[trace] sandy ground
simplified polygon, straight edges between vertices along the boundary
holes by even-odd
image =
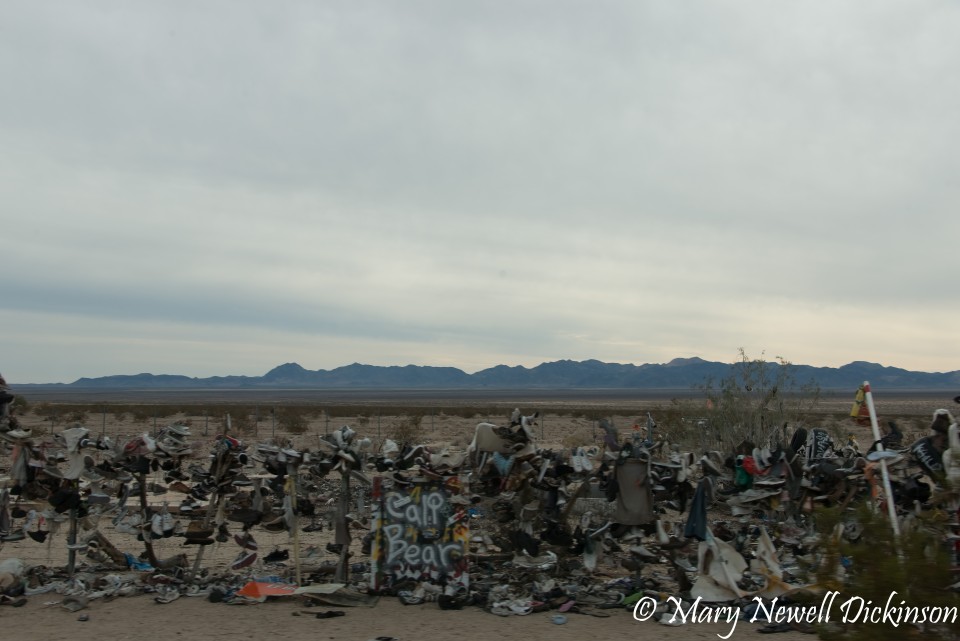
[[[557,641],[664,639],[668,641],[686,639],[717,639],[730,633],[731,625],[700,623],[671,627],[652,622],[637,622],[627,610],[610,610],[608,619],[570,613],[564,625],[551,623],[551,613],[535,613],[525,616],[498,617],[473,607],[458,611],[443,611],[434,604],[404,606],[395,598],[383,597],[374,608],[340,608],[345,616],[318,620],[312,613],[333,609],[326,606],[306,608],[299,597],[285,597],[254,605],[211,604],[202,598],[183,597],[168,604],[157,604],[146,596],[118,598],[108,602],[94,602],[85,610],[71,613],[57,605],[44,605],[57,595],[38,595],[22,608],[0,607],[0,625],[5,630],[15,630],[15,639],[60,641],[97,641],[134,638],[153,641],[179,641],[183,639],[268,639],[279,635],[292,639],[312,638],[351,641],[365,641],[383,636],[406,641],[524,641],[547,638]],[[730,639],[741,640],[768,638],[772,635],[758,633],[759,623],[739,622]],[[817,638],[798,631],[774,635],[783,641]],[[78,621],[80,615],[88,615],[89,621]]]

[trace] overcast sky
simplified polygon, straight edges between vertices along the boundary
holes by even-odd
[[[0,269],[0,369],[9,383],[70,382],[79,377],[118,374],[257,375],[290,360],[314,370],[350,364],[456,366],[470,373],[497,364],[532,366],[559,359],[651,364],[691,356],[734,363],[742,346],[749,356],[834,367],[859,359],[926,372],[960,370],[958,259],[960,184],[960,5],[946,1],[750,1],[336,2],[43,2],[9,0],[0,7]]]

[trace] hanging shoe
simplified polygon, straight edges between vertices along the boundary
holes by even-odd
[[[242,569],[250,566],[257,560],[257,552],[255,551],[245,550],[241,552],[231,564],[231,569],[236,570]]]

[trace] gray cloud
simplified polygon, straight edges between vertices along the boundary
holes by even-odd
[[[258,374],[287,359],[318,369],[352,362],[450,364],[472,370],[500,362],[531,365],[557,357],[646,363],[690,354],[729,361],[741,345],[807,363],[838,365],[857,358],[918,369],[956,369],[956,342],[945,319],[955,314],[951,244],[960,227],[950,207],[958,201],[955,151],[960,83],[954,71],[960,10],[946,1],[917,5],[878,3],[551,3],[456,5],[441,2],[285,4],[282,9],[253,3],[12,3],[0,23],[0,71],[7,86],[0,107],[0,184],[5,222],[0,313],[6,320],[3,370],[9,380],[49,381],[132,371]]]

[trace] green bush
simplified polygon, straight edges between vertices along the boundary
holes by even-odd
[[[956,639],[960,633],[960,624],[950,622],[918,628],[909,623],[909,612],[901,610],[898,615],[892,608],[925,607],[945,609],[960,607],[960,598],[947,587],[957,580],[951,571],[952,565],[949,551],[943,542],[946,523],[943,512],[929,511],[907,525],[898,540],[895,536],[885,513],[877,512],[864,505],[851,517],[851,512],[842,513],[836,508],[820,508],[815,513],[817,528],[821,535],[820,558],[817,574],[818,585],[839,591],[831,613],[831,623],[818,628],[819,637],[830,641],[897,641],[907,637],[929,639]],[[889,599],[893,617],[899,617],[899,626],[889,620],[879,623],[864,622],[858,615],[861,605],[883,608]],[[863,526],[863,535],[852,543],[834,534],[836,527],[852,520]],[[852,599],[851,604],[845,612],[841,605]],[[841,620],[846,614],[847,622]]]

